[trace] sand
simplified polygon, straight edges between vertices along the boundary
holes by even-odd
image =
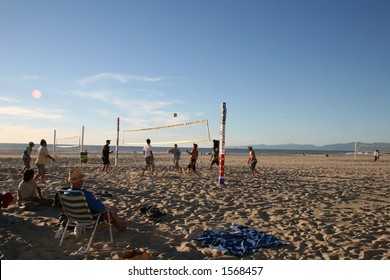
[[[390,260],[390,155],[383,155],[378,163],[370,156],[362,156],[355,160],[352,155],[260,155],[258,167],[261,175],[253,178],[246,163],[247,155],[226,155],[225,185],[218,185],[218,169],[209,170],[209,155],[201,155],[198,164],[201,177],[181,175],[175,170],[169,154],[156,154],[156,174],[141,176],[144,161],[141,154],[127,154],[120,157],[118,167],[111,166],[109,174],[100,174],[101,162],[99,154],[89,154],[88,163],[81,164],[77,154],[58,154],[57,161],[49,164],[46,185],[40,184],[45,197],[53,197],[57,189],[68,185],[64,180],[72,167],[80,165],[83,171],[89,175],[84,186],[93,193],[108,191],[113,197],[98,197],[107,205],[116,208],[120,216],[130,221],[126,232],[114,231],[114,242],[110,243],[107,227],[99,227],[90,251],[86,255],[72,254],[75,250],[87,244],[87,238],[70,235],[61,248],[54,236],[59,227],[57,218],[63,209],[48,206],[32,212],[19,210],[15,203],[0,211],[0,260],[95,259],[115,259],[124,251],[139,248],[147,251],[151,259],[156,260],[226,260],[230,259],[263,260],[344,260],[351,259]],[[286,245],[260,250],[241,258],[232,256],[216,249],[202,248],[201,243],[192,239],[204,230],[230,227],[236,225],[246,225],[285,241]],[[0,192],[11,191],[14,195],[21,178],[22,161],[19,154],[10,152],[0,155]],[[142,206],[153,204],[168,214],[158,223],[150,220],[139,211]],[[10,224],[9,217],[22,218],[22,222]],[[187,166],[188,158],[184,156],[181,163],[182,167]]]

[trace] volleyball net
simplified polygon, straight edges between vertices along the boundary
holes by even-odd
[[[146,139],[151,139],[153,145],[157,145],[162,146],[172,144],[178,144],[211,141],[208,120],[205,119],[196,121],[162,126],[127,130],[123,130],[122,144],[129,146],[141,146],[145,145]]]
[[[375,150],[380,150],[378,151],[382,154],[390,154],[390,147],[389,145],[381,144],[382,143],[377,144],[373,143],[374,144],[359,143],[355,143],[355,157],[356,159],[357,155],[372,155]]]
[[[81,152],[83,148],[84,136],[84,127],[83,125],[81,135],[77,135],[62,137],[58,137],[57,131],[55,129],[54,132],[53,153],[54,156],[57,150],[58,149],[73,149],[71,150],[77,149],[75,148],[80,149]]]

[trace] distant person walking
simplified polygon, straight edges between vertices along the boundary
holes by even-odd
[[[374,159],[375,163],[377,161],[379,161],[380,155],[380,154],[379,150],[375,150],[373,154],[374,155]]]
[[[192,148],[191,152],[187,150],[187,152],[190,156],[190,162],[187,167],[187,175],[189,175],[190,170],[194,170],[192,171],[198,176],[199,176],[198,172],[196,170],[196,164],[198,157],[199,154],[197,149],[198,147],[198,145],[194,143],[193,146],[193,150]]]
[[[49,163],[49,159],[50,159],[54,161],[56,160],[49,154],[47,147],[47,143],[45,139],[40,140],[40,147],[38,150],[38,155],[37,159],[35,163],[38,169],[38,173],[35,175],[34,180],[41,178],[41,183],[45,184],[46,167]]]
[[[178,149],[177,144],[174,144],[174,147],[169,150],[168,149],[168,153],[172,154],[173,158],[173,161],[175,165],[175,168],[182,173],[183,172],[182,169],[179,164],[180,159],[181,155],[181,151]]]
[[[249,153],[249,155],[248,162],[246,163],[250,164],[250,168],[253,176],[256,176],[254,175],[258,174],[260,173],[256,170],[257,160],[255,153],[252,147],[250,146],[248,147]]]
[[[33,142],[29,142],[29,144],[24,151],[22,157],[22,159],[24,166],[23,170],[22,168],[21,174],[24,174],[25,171],[30,169],[31,167],[31,155],[33,150],[34,144]]]
[[[151,144],[151,140],[147,138],[146,142],[147,144],[145,145],[143,149],[143,153],[145,158],[145,166],[142,173],[142,175],[143,177],[145,172],[148,168],[149,169],[151,170],[151,174],[153,177],[154,173],[155,166],[154,161],[154,157]]]
[[[101,170],[101,174],[103,172],[108,172],[108,168],[110,164],[109,155],[111,153],[113,153],[113,151],[110,151],[110,147],[109,147],[111,140],[106,140],[106,144],[103,146],[102,151],[102,157],[101,157],[103,162],[103,166]]]

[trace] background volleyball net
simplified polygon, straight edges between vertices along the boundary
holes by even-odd
[[[193,143],[211,141],[209,127],[207,119],[203,120],[163,126],[154,127],[138,129],[127,130],[123,130],[123,137],[122,139],[123,145],[134,146],[141,146],[145,145],[147,139],[151,139],[152,145],[159,146],[174,144]]]
[[[390,154],[390,146],[388,145],[383,144],[379,143],[377,144],[355,143],[355,157],[356,159],[357,155],[372,155],[375,150],[380,150],[378,151],[382,154]]]
[[[54,132],[53,153],[54,156],[57,150],[58,152],[58,149],[70,149],[74,150],[76,149],[80,149],[80,153],[83,149],[84,135],[84,127],[83,125],[81,135],[77,135],[62,137],[58,137],[57,131],[55,129]]]

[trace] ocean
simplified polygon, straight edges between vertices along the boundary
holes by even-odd
[[[271,155],[294,154],[303,154],[307,155],[324,154],[344,154],[349,153],[354,151],[343,151],[321,150],[302,150],[272,149],[254,149],[255,153],[259,155]],[[22,154],[24,150],[28,144],[0,143],[0,151],[16,152],[18,151]],[[143,147],[119,146],[119,153],[142,153]],[[248,148],[228,148],[224,149],[226,154],[248,154]],[[92,153],[100,153],[103,145],[84,145],[83,150]],[[80,153],[80,147],[66,148],[62,148],[56,147],[56,153],[59,152]],[[153,147],[154,153],[165,153],[172,147]],[[211,147],[209,148],[198,148],[200,154],[207,154],[211,153]],[[183,153],[187,150],[191,150],[191,147],[178,147]],[[53,145],[48,144],[49,153],[53,153]],[[110,145],[112,151],[116,151],[115,145]],[[39,144],[34,145],[34,150],[37,150],[39,148]]]

